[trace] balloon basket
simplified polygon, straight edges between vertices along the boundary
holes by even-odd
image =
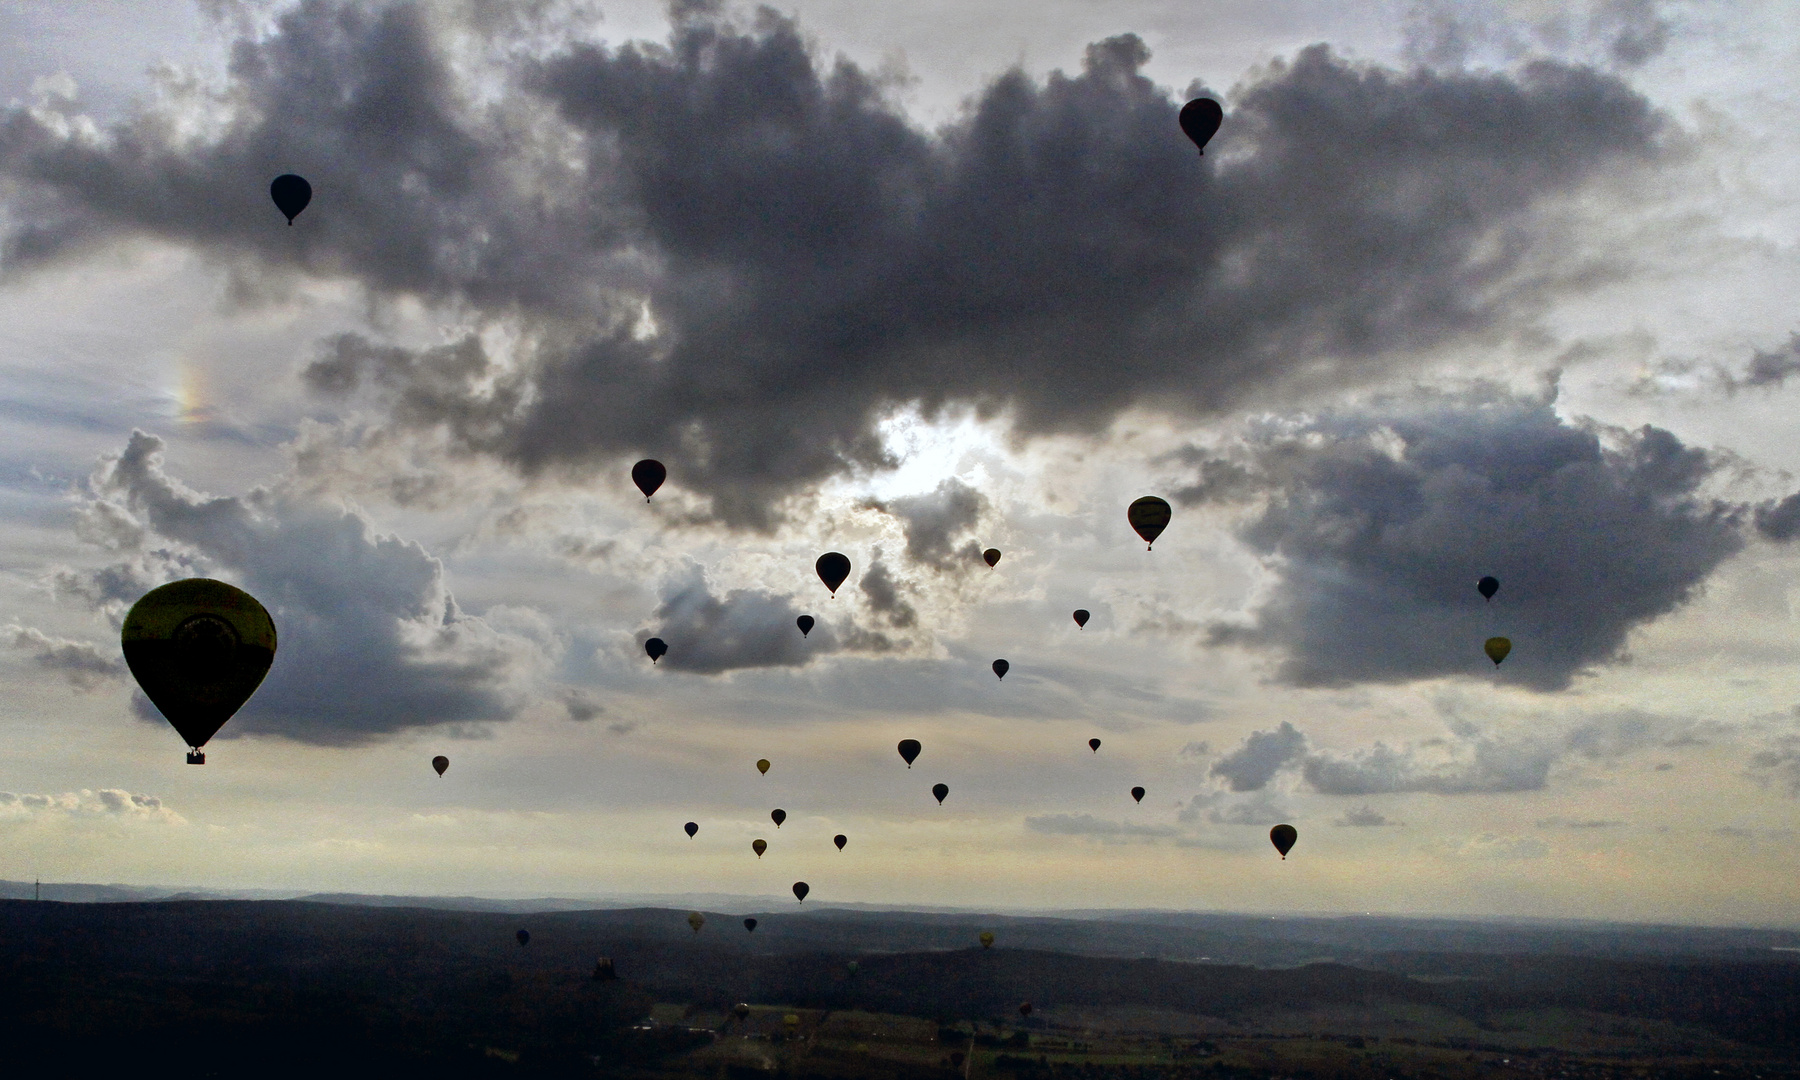
[[[206,761],[204,752],[197,750],[190,750],[186,756],[186,763],[190,765],[204,765]]]

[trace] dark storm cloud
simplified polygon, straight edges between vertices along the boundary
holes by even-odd
[[[270,611],[280,632],[276,660],[260,690],[221,734],[273,733],[309,742],[345,745],[414,726],[509,719],[524,703],[512,684],[536,660],[540,644],[461,614],[445,585],[441,564],[415,543],[376,534],[358,514],[301,502],[261,489],[243,497],[209,497],[192,491],[163,471],[161,439],[136,431],[121,455],[105,462],[92,480],[87,516],[135,523],[139,535],[185,551],[184,560],[161,559],[163,568],[183,567],[177,576],[222,572],[259,599]],[[69,591],[106,605],[110,582],[128,581],[133,575],[113,566],[90,576],[65,571]]]
[[[987,500],[976,490],[953,478],[941,482],[932,492],[870,505],[888,512],[903,522],[907,539],[906,554],[913,562],[943,568],[959,565],[971,568],[981,557],[981,544],[968,536],[979,523],[988,506]],[[959,547],[958,539],[966,539]]]
[[[127,673],[123,661],[116,656],[103,655],[98,647],[90,643],[52,637],[35,628],[13,625],[0,630],[10,648],[26,654],[33,666],[56,674],[80,690],[94,690],[122,679]]]
[[[1210,768],[1210,775],[1225,779],[1233,792],[1259,791],[1283,768],[1305,756],[1306,737],[1286,721],[1276,729],[1266,732],[1254,732],[1235,750],[1225,755]]]
[[[1766,351],[1756,350],[1742,378],[1735,382],[1734,386],[1753,387],[1782,386],[1788,377],[1800,371],[1800,334],[1792,334],[1785,346]]]
[[[902,629],[916,625],[917,610],[900,595],[901,587],[881,558],[877,548],[869,569],[859,581],[859,588],[867,599],[869,608],[880,616],[892,627]]]
[[[1305,687],[1400,681],[1458,674],[1509,681],[1545,691],[1565,687],[1582,669],[1620,657],[1631,629],[1679,607],[1720,563],[1742,547],[1745,508],[1708,499],[1700,490],[1715,470],[1707,454],[1652,426],[1626,432],[1565,422],[1548,403],[1493,394],[1417,400],[1261,428],[1246,441],[1243,457],[1260,478],[1267,505],[1239,534],[1280,577],[1248,625],[1215,625],[1212,641],[1278,649],[1282,680]],[[1480,650],[1488,636],[1508,636],[1514,649],[1498,672]],[[1492,603],[1481,600],[1474,583],[1490,573],[1502,583]]]
[[[659,665],[681,671],[712,675],[743,668],[800,666],[821,655],[839,650],[841,644],[829,625],[822,621],[804,638],[795,625],[799,613],[789,597],[752,589],[731,590],[722,597],[713,595],[704,571],[696,565],[667,582],[652,628],[637,635],[639,646],[651,636],[662,638],[670,649]]]
[[[1318,45],[1258,73],[1236,94],[1215,151],[1200,159],[1175,129],[1176,101],[1141,75],[1148,50],[1130,34],[1090,45],[1081,72],[1039,80],[1008,71],[977,92],[964,117],[933,134],[914,128],[856,64],[815,58],[795,23],[763,8],[742,24],[708,4],[677,4],[667,45],[563,43],[521,61],[556,28],[497,18],[473,35],[442,25],[461,8],[307,2],[281,15],[273,34],[235,45],[217,132],[198,139],[171,113],[152,111],[89,139],[68,117],[18,108],[0,120],[0,174],[15,194],[4,259],[17,268],[135,231],[302,273],[347,276],[384,295],[418,295],[521,328],[519,352],[498,367],[475,346],[405,356],[363,344],[311,374],[315,387],[386,403],[401,426],[445,428],[462,444],[534,473],[653,453],[730,523],[769,527],[784,497],[841,471],[889,464],[875,423],[896,407],[1005,409],[1022,434],[1097,431],[1134,404],[1209,414],[1274,385],[1342,384],[1380,375],[1396,356],[1529,318],[1546,297],[1542,276],[1515,284],[1536,203],[1654,156],[1659,119],[1626,84],[1590,68],[1535,61],[1510,74],[1400,72],[1351,63]],[[267,179],[288,169],[312,179],[316,201],[292,230],[266,204]],[[470,39],[487,43],[477,58],[448,52]]]

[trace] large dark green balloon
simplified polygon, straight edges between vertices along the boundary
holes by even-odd
[[[205,763],[199,750],[254,693],[270,668],[276,649],[276,627],[258,600],[230,585],[203,577],[163,585],[142,597],[128,613],[120,636],[125,659],[139,686],[193,750],[189,762]]]
[[[834,596],[837,589],[847,578],[851,570],[851,563],[847,556],[836,552],[829,552],[819,557],[816,563],[816,572]]]
[[[1156,496],[1145,496],[1134,501],[1128,509],[1128,520],[1132,527],[1146,541],[1147,549],[1164,530],[1171,520],[1172,510],[1167,502]]]

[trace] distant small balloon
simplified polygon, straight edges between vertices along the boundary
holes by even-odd
[[[982,554],[983,558],[987,565],[991,568],[997,565],[1002,556],[1002,552],[996,548],[988,548]]]
[[[527,946],[531,936],[528,930],[521,929],[516,932],[515,937],[521,947]]]
[[[1485,599],[1490,601],[1498,591],[1500,583],[1497,578],[1490,576],[1484,576],[1478,582],[1477,587],[1479,592]]]
[[[702,913],[696,911],[690,913],[687,917],[687,922],[696,934],[700,931],[706,919]]]
[[[1136,802],[1141,803],[1142,799],[1146,793],[1145,787],[1135,786],[1130,789],[1130,793]]]
[[[810,886],[805,881],[799,881],[794,883],[792,889],[798,900],[802,903],[810,890]]]
[[[645,496],[647,503],[654,492],[666,481],[667,469],[661,462],[654,459],[645,459],[636,463],[631,470],[631,476],[634,483]]]
[[[1493,662],[1497,666],[1508,656],[1512,648],[1512,644],[1508,638],[1502,637],[1494,637],[1487,640],[1484,645],[1484,650],[1486,654]]]
[[[853,977],[859,972],[860,964],[856,961],[851,961],[846,964],[849,975]]]
[[[290,227],[295,219],[309,204],[312,197],[312,189],[310,183],[300,176],[293,174],[282,174],[271,181],[270,194],[279,211],[284,214]]]
[[[1294,846],[1297,840],[1297,830],[1289,824],[1278,824],[1272,828],[1269,835],[1272,843],[1284,861],[1287,854]]]
[[[771,764],[768,759],[759,759],[756,763],[756,767],[761,774],[766,775],[770,768]]]
[[[684,824],[684,830],[690,838],[694,837],[697,833],[699,827],[697,823],[691,821]]]
[[[758,924],[758,920],[752,917],[743,919],[743,924],[748,932],[754,932]],[[740,1018],[748,1013],[748,1007],[741,1005],[737,1008],[744,1010],[739,1014]]]
[[[1098,738],[1092,738],[1087,742],[1092,751],[1096,753],[1102,744],[1102,741]]]
[[[816,563],[816,572],[834,596],[837,589],[847,578],[851,570],[851,563],[847,556],[836,552],[829,552],[819,557]]]
[[[1084,628],[1091,616],[1087,609],[1076,609],[1073,613],[1073,618],[1079,628]]]
[[[778,829],[787,818],[785,810],[777,808],[771,812],[771,818]]]
[[[1181,129],[1195,144],[1201,156],[1204,156],[1204,147],[1221,126],[1223,117],[1222,107],[1215,99],[1197,98],[1184,105],[1179,114],[1178,119]]]
[[[1033,1005],[1029,1002],[1020,1003],[1018,1010],[1021,1017],[1028,1017],[1033,1011]]]
[[[932,787],[932,793],[941,806],[949,791],[947,784],[939,783]]]
[[[1128,509],[1128,521],[1141,538],[1145,540],[1148,549],[1153,546],[1153,542],[1166,528],[1172,517],[1172,510],[1167,502],[1155,496],[1145,496],[1134,501]]]
[[[838,850],[842,851],[845,847],[847,843],[847,836],[844,834],[838,834],[834,836],[833,841]]]
[[[921,743],[914,739],[906,739],[900,741],[898,745],[898,751],[909,768],[922,751]]]
[[[765,840],[759,838],[752,841],[751,845],[758,858],[762,857],[768,846]]]
[[[750,1006],[746,1003],[738,1003],[732,1010],[734,1016],[741,1020],[747,1018],[750,1012]],[[752,919],[748,919],[744,921],[750,929],[754,929],[756,920]]]
[[[446,756],[440,755],[432,758],[432,766],[438,775],[442,778],[449,766],[449,760]]]
[[[796,620],[797,626],[803,634],[803,638],[809,636],[811,630],[816,625],[815,620],[811,615],[800,615]]]
[[[979,934],[978,940],[984,949],[991,949],[995,940],[995,935],[989,931],[984,931]]]
[[[646,641],[644,647],[647,654],[655,664],[663,655],[668,653],[668,645],[660,638],[652,637]]]
[[[1006,674],[1010,669],[1010,664],[1005,659],[996,659],[992,665],[992,669],[998,678],[1003,679]]]

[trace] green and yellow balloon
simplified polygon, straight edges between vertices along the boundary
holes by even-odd
[[[197,578],[165,584],[143,596],[127,614],[120,639],[127,664],[144,693],[189,745],[188,764],[205,764],[202,748],[257,690],[272,664],[277,644],[276,628],[266,609],[250,594],[217,580]]]

